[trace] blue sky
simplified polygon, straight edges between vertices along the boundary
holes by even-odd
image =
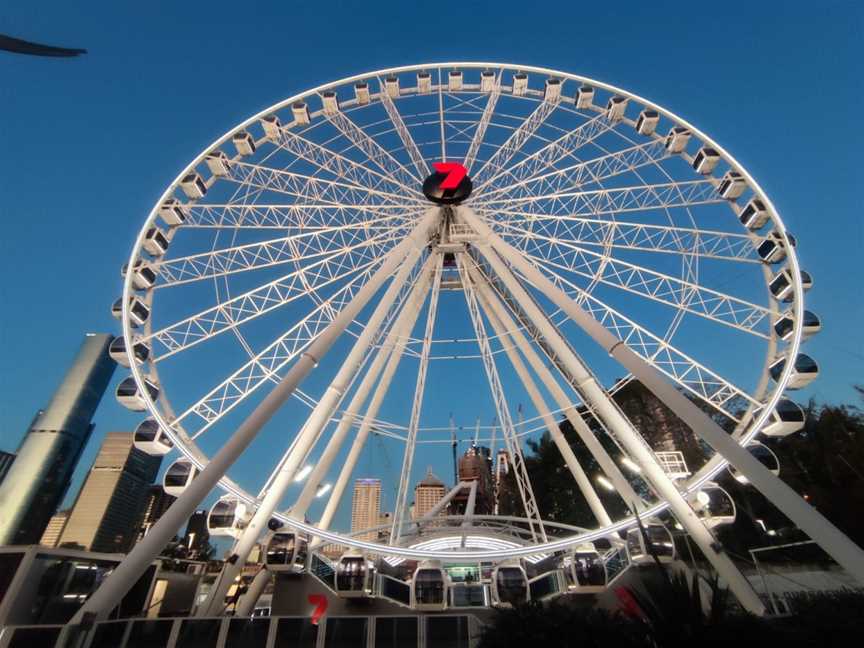
[[[606,81],[651,99],[690,120],[728,149],[762,184],[797,237],[802,265],[817,280],[806,305],[823,317],[824,330],[807,348],[822,366],[822,377],[800,396],[835,402],[854,400],[850,384],[864,381],[860,252],[864,239],[860,177],[864,106],[860,84],[864,11],[858,2],[756,2],[730,11],[715,4],[656,2],[595,3],[463,3],[436,6],[412,3],[113,3],[7,2],[0,12],[0,33],[52,44],[88,48],[90,53],[76,60],[40,59],[0,53],[0,223],[0,274],[0,449],[14,450],[35,411],[47,401],[86,331],[116,331],[108,310],[121,289],[119,270],[147,213],[164,188],[193,155],[237,122],[285,97],[324,82],[383,67],[445,60],[488,60],[556,68]],[[107,430],[128,429],[137,422],[108,396],[96,417],[97,432],[78,468],[79,482]],[[450,474],[445,460],[435,469]]]

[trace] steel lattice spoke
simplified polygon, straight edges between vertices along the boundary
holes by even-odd
[[[379,97],[402,142],[412,161],[414,167],[417,173],[415,179],[417,182],[421,182],[429,173],[429,167],[420,152],[409,130],[405,124],[397,108],[389,94],[385,91],[383,82],[379,79]]]
[[[407,210],[404,204],[382,204],[370,206],[362,203],[340,205],[303,203],[291,204],[192,204],[187,206],[188,219],[180,228],[246,229],[255,230],[259,229],[320,230],[362,222],[371,226],[382,220],[390,220],[395,213],[402,214],[406,220],[414,218],[423,213],[423,209]]]

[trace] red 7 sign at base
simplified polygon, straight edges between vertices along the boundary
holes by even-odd
[[[440,184],[440,189],[456,189],[462,180],[467,174],[467,170],[462,164],[453,162],[437,162],[432,164],[436,172],[448,174],[447,176]]]

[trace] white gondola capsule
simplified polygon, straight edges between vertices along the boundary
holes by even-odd
[[[214,150],[206,155],[205,161],[211,173],[215,176],[226,176],[230,173],[231,167],[230,161],[226,153],[220,150]]]
[[[142,260],[139,260],[134,263],[133,268],[132,284],[134,289],[139,290],[146,290],[150,288],[155,284],[157,277],[156,271],[148,264]],[[128,268],[128,264],[124,264],[121,269],[121,276],[125,278]]]
[[[649,521],[643,524],[646,535],[654,552],[662,564],[674,561],[676,554],[674,542],[671,532],[661,522]],[[636,527],[628,530],[626,538],[627,548],[630,555],[631,562],[637,565],[650,564],[654,562],[651,552],[640,529]]]
[[[666,136],[665,143],[665,147],[670,153],[677,154],[683,152],[687,145],[691,137],[691,133],[689,129],[682,127],[673,127]]]
[[[360,82],[355,85],[355,95],[358,105],[365,105],[370,103],[370,93],[368,83],[364,82]]]
[[[690,504],[705,526],[713,528],[734,523],[736,516],[736,505],[728,492],[717,484],[712,482],[707,482],[690,497]]]
[[[394,75],[390,75],[385,78],[384,84],[384,88],[387,94],[391,99],[395,99],[399,97],[400,93],[400,87],[399,78]]]
[[[193,199],[199,199],[206,195],[207,191],[207,187],[202,177],[196,172],[192,172],[182,177],[180,184],[181,188],[188,198]]]
[[[490,92],[493,90],[495,83],[495,73],[490,70],[485,70],[481,72],[481,79],[480,88],[482,92]]]
[[[125,407],[133,411],[146,411],[146,400],[140,391],[134,378],[130,376],[121,381],[118,385],[115,392],[118,402]],[[148,379],[144,379],[145,386],[152,401],[157,400],[159,395],[159,389],[155,382]]]
[[[417,73],[417,86],[419,94],[427,94],[431,92],[432,83],[431,80],[431,74],[427,71],[421,71]]]
[[[806,416],[804,410],[796,403],[788,399],[780,399],[774,411],[768,418],[765,424],[760,430],[761,433],[769,437],[786,437],[799,431],[804,428]],[[762,408],[755,411],[753,415],[754,419],[758,418]]]
[[[267,544],[265,561],[268,568],[273,571],[284,571],[299,572],[304,569],[308,550],[306,539],[301,535],[293,533],[283,533],[277,532],[272,535]]]
[[[574,588],[584,591],[599,591],[606,587],[607,575],[603,559],[593,542],[588,542],[576,546],[572,553],[568,556],[569,560],[566,563],[569,571],[568,578]]]
[[[773,327],[775,332],[780,339],[787,341],[791,339],[795,329],[794,322],[794,313],[792,309],[789,309],[774,322]],[[808,309],[803,312],[803,319],[801,328],[802,334],[802,340],[807,339],[820,331],[822,327],[820,318]]]
[[[785,268],[774,276],[769,283],[769,288],[772,294],[777,300],[787,302],[793,301],[794,297],[792,274],[790,268]],[[813,286],[813,277],[807,272],[801,270],[800,277],[802,290],[806,292]]]
[[[769,264],[775,264],[784,260],[787,255],[786,243],[781,234],[776,230],[774,230],[761,240],[757,246],[757,252],[764,263]],[[787,236],[792,246],[796,246],[796,241],[794,237],[787,232]]]
[[[809,384],[818,377],[819,373],[818,364],[808,355],[799,353],[794,360],[793,368],[786,386],[787,389],[801,389]],[[770,365],[769,372],[772,378],[776,381],[780,379],[787,361],[786,356],[781,356]]]
[[[167,198],[162,204],[159,209],[159,214],[165,224],[169,226],[174,226],[181,225],[186,221],[188,216],[183,203],[174,198]]]
[[[266,137],[273,141],[278,140],[281,135],[281,130],[282,126],[281,121],[277,115],[269,115],[264,117],[260,121],[261,125]]]
[[[322,106],[323,112],[327,115],[334,115],[340,112],[340,103],[337,95],[335,91],[330,90],[322,93]]]
[[[243,501],[232,495],[224,495],[210,509],[207,520],[209,534],[227,536],[238,538],[250,520],[252,512]]]
[[[292,104],[292,113],[295,123],[299,125],[308,125],[311,121],[308,105],[305,102],[299,101]]]
[[[575,101],[576,108],[583,109],[588,108],[592,106],[595,92],[593,87],[584,85],[579,87],[576,94]]]
[[[757,198],[751,198],[742,209],[739,214],[739,220],[744,226],[752,231],[760,229],[767,223],[770,218],[769,213],[763,201]]]
[[[151,255],[155,257],[162,256],[167,250],[169,246],[169,242],[164,232],[159,227],[152,227],[147,230],[142,241],[142,247]]]
[[[126,350],[125,340],[123,336],[118,336],[112,340],[109,346],[109,355],[119,364],[125,367],[130,367],[129,357]],[[147,361],[149,357],[150,349],[145,342],[137,341],[133,343],[133,353],[137,364],[139,365]]]
[[[362,553],[356,550],[350,549],[340,557],[336,565],[335,574],[335,588],[338,595],[349,598],[366,597],[372,593],[374,581],[374,569],[371,564]]]
[[[232,142],[238,154],[242,156],[249,156],[255,153],[256,149],[254,138],[246,131],[239,131],[232,136]]]
[[[163,456],[173,449],[173,443],[165,432],[161,430],[160,426],[155,419],[146,419],[138,424],[133,435],[133,442],[136,448],[154,456]]]
[[[458,70],[451,70],[448,74],[448,90],[451,92],[457,92],[462,90],[463,84],[463,75],[462,71]]]
[[[518,72],[513,75],[512,95],[517,96],[522,96],[526,93],[528,85],[528,77],[526,73]]]
[[[544,101],[551,102],[558,102],[561,96],[561,90],[562,84],[560,79],[556,78],[550,78],[545,81],[544,96]]]
[[[491,580],[491,594],[492,604],[496,606],[503,606],[514,607],[530,600],[530,589],[526,572],[518,560],[496,564],[492,571]]]
[[[128,312],[130,324],[135,328],[142,326],[147,322],[151,310],[146,306],[144,302],[137,297],[133,296],[129,300]],[[112,315],[118,320],[122,318],[122,298],[118,298],[112,306]]]
[[[165,493],[173,496],[178,497],[186,490],[193,480],[198,474],[199,470],[188,459],[180,458],[170,465],[163,475],[163,489]]]
[[[720,161],[720,154],[716,149],[707,146],[703,146],[694,157],[692,167],[699,173],[703,175],[710,175]]]
[[[746,448],[750,454],[766,467],[770,472],[776,476],[780,474],[780,466],[779,461],[775,453],[766,445],[757,441],[751,441]],[[728,468],[730,475],[738,482],[745,485],[750,483],[749,478],[730,464]]]
[[[410,588],[410,604],[413,609],[417,610],[440,611],[446,609],[449,591],[450,579],[439,560],[423,560],[417,567],[412,578]]]
[[[658,111],[650,109],[643,109],[636,121],[635,129],[640,135],[653,135],[659,122],[659,115]]]
[[[628,98],[616,95],[610,98],[607,103],[606,110],[606,117],[609,121],[616,122],[623,119],[627,106]]]
[[[747,187],[746,181],[741,173],[734,171],[727,171],[721,180],[718,186],[718,192],[720,196],[728,200],[735,200],[743,194]]]

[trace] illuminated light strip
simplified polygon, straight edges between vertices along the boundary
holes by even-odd
[[[516,542],[482,536],[466,536],[465,548],[496,551],[524,547]],[[456,549],[462,549],[462,536],[448,536],[447,537],[431,539],[410,546],[409,548],[433,551],[446,551]],[[531,564],[535,564],[547,558],[547,554],[541,553],[523,557]],[[387,556],[383,560],[392,566],[397,566],[403,563],[406,559],[401,557]]]

